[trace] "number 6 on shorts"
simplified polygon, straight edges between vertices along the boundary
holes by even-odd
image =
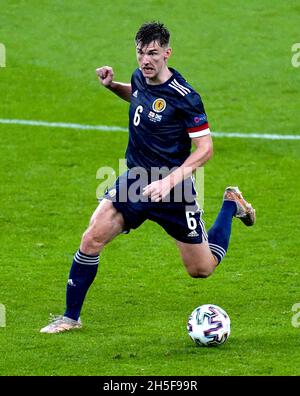
[[[192,216],[196,214],[194,213],[196,212],[186,211],[186,216],[188,228],[191,230],[195,230],[197,227],[197,222],[195,218]]]

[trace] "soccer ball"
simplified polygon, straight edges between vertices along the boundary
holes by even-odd
[[[228,338],[230,334],[230,319],[227,313],[223,309],[216,305],[210,304],[205,304],[196,308],[191,314],[188,320],[187,329],[189,335],[196,345],[201,346],[217,346],[224,343]]]

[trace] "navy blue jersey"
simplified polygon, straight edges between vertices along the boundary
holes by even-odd
[[[175,69],[170,68],[172,75],[165,83],[158,85],[148,85],[140,69],[136,69],[132,76],[131,83],[132,89],[131,102],[129,112],[129,140],[126,155],[128,169],[138,166],[149,170],[153,167],[166,167],[170,169],[181,165],[191,153],[191,138],[210,134],[206,113],[200,96]]]

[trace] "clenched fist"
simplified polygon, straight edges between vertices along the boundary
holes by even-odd
[[[108,66],[104,66],[96,69],[96,73],[98,77],[100,82],[103,86],[108,87],[111,85],[113,79],[114,73],[112,68]]]

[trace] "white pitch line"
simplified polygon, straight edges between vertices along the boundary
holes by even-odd
[[[95,125],[88,125],[72,123],[54,122],[50,122],[34,120],[7,119],[0,119],[0,124],[22,125],[31,126],[40,126],[44,127],[63,128],[70,129],[91,130],[95,130],[111,132],[112,131],[118,131],[127,132],[128,128],[119,127],[117,126]]]
[[[123,132],[128,132],[128,128],[116,126],[98,125],[89,125],[73,123],[55,122],[51,122],[36,120],[7,119],[0,119],[0,124],[20,125],[31,126],[39,126],[46,127],[61,128],[83,130],[94,130],[108,132],[120,131]],[[212,132],[213,137],[239,138],[243,138],[275,140],[300,140],[300,135],[283,135],[279,134],[251,133],[225,132]]]
[[[284,135],[278,134],[252,133],[248,133],[228,132],[212,132],[213,137],[242,138],[262,139],[273,140],[300,140],[300,135]]]

